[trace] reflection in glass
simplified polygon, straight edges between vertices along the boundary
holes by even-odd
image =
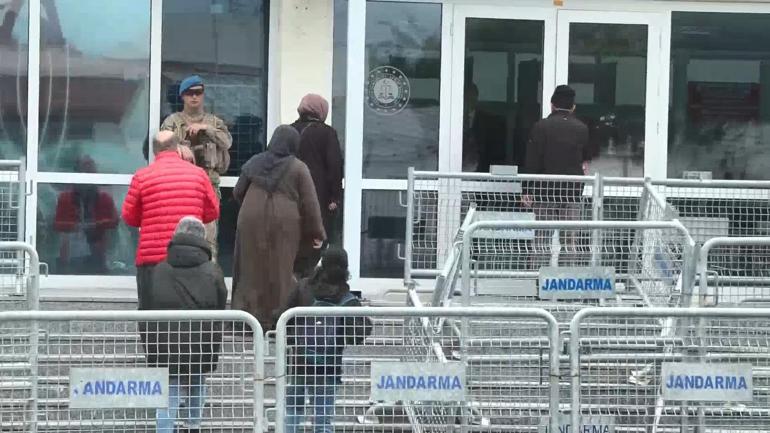
[[[438,165],[439,111],[441,50],[441,4],[368,1],[367,6],[366,39],[366,70],[363,151],[363,177],[368,178],[405,178],[408,167],[413,166],[419,170],[436,170]]]
[[[178,95],[178,85],[182,79],[194,73],[200,75],[204,79],[206,90],[206,110],[224,120],[233,138],[233,145],[230,150],[231,162],[227,175],[239,175],[241,165],[253,155],[264,149],[267,99],[269,4],[268,0],[246,0],[225,2],[217,0],[163,0],[163,39],[162,44],[161,113],[163,118],[182,109],[182,102]]]
[[[138,231],[125,225],[120,218],[119,213],[128,188],[120,185],[58,184],[39,184],[37,230],[37,247],[41,261],[48,263],[52,274],[79,275],[135,275],[134,261]],[[86,158],[80,162],[78,167],[88,171],[93,161]]]
[[[365,278],[403,278],[403,260],[399,259],[399,248],[402,252],[406,227],[406,211],[399,203],[399,191],[362,191],[362,227],[360,268],[361,276]]]
[[[469,18],[466,22],[466,38],[463,141],[463,171],[488,172],[490,165],[524,165],[526,146],[531,126],[541,118],[542,73],[544,34],[544,22],[539,21]]]
[[[15,0],[10,2],[5,2],[6,6],[0,10],[0,159],[18,159],[25,155],[27,108],[26,104],[27,96],[28,56],[28,9],[26,0]]]
[[[225,274],[228,278],[232,276],[233,262],[233,256],[238,214],[240,207],[239,203],[234,199],[232,194],[233,188],[223,188],[221,190],[220,213],[218,237],[218,255],[217,260]]]
[[[589,172],[610,176],[643,176],[645,137],[645,106],[647,74],[647,48],[648,30],[646,25],[590,23],[571,23],[570,27],[569,66],[569,83],[576,91],[576,114],[589,128],[591,136],[590,142],[592,159],[589,166]]]
[[[150,1],[124,0],[45,0],[41,5],[40,108],[39,112],[40,132],[39,170],[44,171],[74,172],[79,158],[87,156],[94,160],[100,173],[131,173],[143,164],[142,145],[148,134],[150,23]]]
[[[681,177],[688,171],[704,171],[719,179],[770,179],[770,155],[767,150],[770,142],[770,45],[757,41],[770,41],[770,14],[673,12],[672,17],[672,29],[668,176],[674,178]]]

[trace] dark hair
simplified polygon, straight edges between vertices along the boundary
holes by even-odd
[[[569,110],[573,108],[575,104],[575,90],[567,85],[558,85],[555,89],[553,94],[551,98],[551,102],[555,107],[560,109]]]
[[[321,266],[319,270],[319,279],[325,283],[337,285],[346,283],[349,278],[348,263],[348,257],[347,253],[343,248],[331,247],[323,252],[321,262]]]

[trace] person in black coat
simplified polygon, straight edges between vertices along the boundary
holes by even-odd
[[[222,337],[222,324],[214,321],[161,321],[144,323],[141,335],[144,342],[147,364],[152,367],[167,367],[169,371],[169,408],[157,410],[157,432],[173,432],[182,390],[186,389],[189,396],[187,403],[188,412],[187,427],[189,432],[198,432],[200,428],[205,397],[205,374],[216,371]],[[220,310],[226,307],[227,292],[221,268],[213,261],[211,249],[205,237],[205,227],[201,221],[193,217],[185,217],[179,223],[169,246],[166,260],[158,264],[153,275],[153,284],[147,300],[141,308],[153,310]]]
[[[286,414],[286,432],[291,433],[302,431],[305,398],[310,397],[314,415],[314,432],[332,431],[336,388],[341,382],[343,350],[346,346],[362,344],[364,340],[371,332],[372,327],[370,319],[362,316],[337,317],[331,316],[308,317],[300,316],[292,319],[287,323],[287,344],[294,354],[287,360],[291,370],[289,378],[290,385],[287,389]],[[350,293],[347,252],[340,248],[328,248],[322,255],[321,264],[310,277],[301,280],[290,297],[285,309],[301,306],[346,307],[361,307],[360,300]]]

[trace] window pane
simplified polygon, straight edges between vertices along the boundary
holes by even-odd
[[[757,41],[770,41],[770,14],[706,13],[674,12],[672,16],[672,30],[668,175],[672,177],[680,177],[687,171],[705,171],[720,179],[770,179],[770,154],[766,151],[770,136],[770,54],[767,43]]]
[[[543,63],[544,21],[491,19],[485,18],[467,18],[466,23],[463,144],[463,171],[489,172],[490,165],[524,165],[526,147],[531,127],[541,118],[542,72]]]
[[[77,172],[76,162],[84,156],[90,157],[99,173],[130,173],[144,164],[142,145],[148,134],[150,24],[150,0],[52,0],[41,3],[40,107],[39,113],[40,129],[39,170],[44,171]]]
[[[205,82],[205,108],[225,121],[233,137],[233,145],[230,151],[231,159],[228,175],[238,175],[242,164],[254,154],[264,149],[267,97],[269,6],[268,0],[246,0],[225,2],[217,0],[163,0],[162,85],[162,117],[182,109],[181,99],[178,95],[178,84],[184,78],[192,74],[199,74]]]
[[[589,127],[592,158],[589,167],[590,172],[610,176],[642,176],[644,164],[647,48],[648,30],[646,25],[589,23],[572,23],[570,27],[569,84],[576,90],[576,115]]]
[[[333,48],[332,96],[332,124],[337,131],[344,155],[345,145],[346,100],[347,68],[347,45],[348,17],[347,13],[348,5],[348,0],[334,0]]]
[[[440,76],[441,54],[441,4],[429,4],[369,1],[367,5],[366,44],[366,71],[363,150],[363,177],[368,178],[405,178],[410,165],[419,170],[434,170],[438,169]]]
[[[119,185],[53,184],[39,184],[37,228],[37,249],[40,255],[40,260],[48,264],[51,274],[101,275],[134,275],[136,270],[134,262],[139,231],[125,225],[120,217],[120,212],[128,187]]]
[[[25,155],[26,140],[28,56],[28,13],[27,0],[11,2],[4,10],[0,10],[0,50],[3,56],[0,66],[0,159],[18,159]]]
[[[362,198],[362,225],[360,271],[362,277],[369,278],[403,278],[404,262],[398,258],[399,247],[403,253],[404,238],[406,230],[406,209],[399,205],[399,191],[364,191]]]

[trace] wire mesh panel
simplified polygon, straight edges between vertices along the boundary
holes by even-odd
[[[684,269],[691,259],[694,245],[686,230],[678,222],[629,222],[607,221],[600,222],[518,221],[481,221],[470,226],[463,238],[464,255],[462,261],[465,293],[477,295],[492,293],[496,297],[504,296],[518,305],[527,306],[538,299],[538,275],[544,267],[584,268],[609,267],[613,269],[616,291],[615,303],[635,302],[635,296],[648,305],[678,305],[683,288],[691,287],[694,268]],[[571,308],[564,308],[569,321],[569,312],[575,312],[575,301]]]
[[[23,312],[0,314],[0,389],[0,423],[3,431],[110,432],[170,432],[188,429],[223,432],[252,432],[261,429],[264,367],[262,334],[257,321],[246,313],[217,311],[157,312],[116,311],[112,312]]]
[[[770,182],[764,181],[708,181],[669,179],[662,181],[652,181],[658,190],[676,210],[678,217],[692,234],[697,243],[701,243],[713,237],[722,236],[740,237],[755,236],[762,236],[770,234]]]
[[[20,241],[24,239],[24,210],[26,196],[25,183],[25,170],[24,161],[16,160],[0,160],[0,241]]]
[[[711,239],[702,246],[699,266],[700,290],[700,300],[701,306],[770,306],[770,237],[746,237],[740,238],[720,237]]]
[[[593,216],[593,204],[592,187],[596,178],[579,176],[498,175],[478,173],[457,173],[417,172],[410,170],[407,201],[407,238],[405,280],[422,277],[435,277],[449,255],[456,235],[471,205],[475,204],[477,211],[512,219],[574,219],[591,220]]]
[[[22,302],[26,301],[28,309],[37,309],[38,301],[40,267],[37,252],[30,244],[14,241],[0,241],[0,305],[11,302]]]
[[[571,350],[572,404],[575,415],[586,417],[610,416],[617,431],[660,432],[765,432],[770,424],[770,397],[767,391],[770,381],[770,309],[585,309],[572,321]]]
[[[475,310],[464,308],[440,309],[415,306],[411,308],[355,308],[321,307],[292,309],[279,320],[277,349],[278,389],[278,432],[319,431],[355,431],[382,432],[403,431],[444,432],[459,429],[487,432],[535,430],[543,418],[558,410],[558,337],[555,320],[543,310],[494,308]]]

